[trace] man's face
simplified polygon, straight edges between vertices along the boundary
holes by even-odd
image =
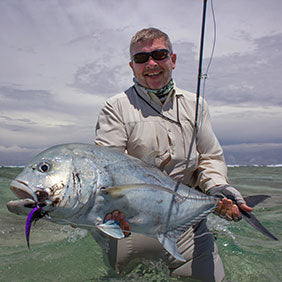
[[[151,56],[147,62],[139,64],[132,61],[129,64],[133,71],[135,77],[138,83],[140,83],[143,87],[153,89],[160,89],[166,85],[171,79],[172,75],[172,71],[175,67],[176,58],[176,54],[170,54],[166,59],[160,60],[154,60]],[[155,39],[152,41],[148,41],[137,44],[134,46],[133,53],[134,54],[142,52],[151,52],[158,49],[168,49],[164,42],[162,38],[159,39]]]

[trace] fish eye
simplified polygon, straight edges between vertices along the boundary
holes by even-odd
[[[37,166],[37,170],[43,173],[44,173],[48,172],[51,168],[51,164],[47,162],[42,162]]]

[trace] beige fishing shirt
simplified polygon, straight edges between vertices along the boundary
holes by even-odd
[[[136,92],[133,87],[122,93],[114,96],[106,101],[104,108],[101,110],[96,127],[96,134],[95,143],[99,145],[114,147],[119,150],[141,159],[145,159],[149,155],[154,155],[156,165],[167,172],[172,178],[190,186],[198,186],[204,191],[216,185],[228,184],[227,171],[222,149],[212,129],[208,109],[207,103],[201,99],[199,107],[199,128],[192,149],[188,168],[186,168],[186,164],[194,127],[196,98],[195,94],[176,88],[170,92],[164,104],[162,104],[156,95],[152,93],[147,93],[141,87],[135,86]],[[147,104],[144,99],[153,106],[152,107]],[[176,124],[178,120],[180,124]],[[155,155],[151,153],[155,151]]]

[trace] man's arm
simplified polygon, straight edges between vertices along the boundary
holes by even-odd
[[[126,148],[127,139],[127,135],[122,117],[118,110],[117,100],[109,99],[111,100],[106,101],[105,105],[102,109],[98,117],[98,121],[97,121],[95,133],[96,133],[95,140],[95,144],[103,146],[113,147],[122,152],[124,152]]]
[[[205,194],[211,187],[218,185],[224,185],[228,184],[227,171],[226,163],[225,162],[222,148],[219,143],[212,129],[207,103],[205,101],[203,105],[204,109],[199,119],[199,126],[198,131],[196,137],[196,145],[199,156],[198,166],[197,173],[197,184]]]
[[[206,193],[210,195],[217,196],[223,198],[219,202],[218,206],[215,212],[220,216],[228,220],[232,220],[236,221],[240,220],[239,208],[244,211],[251,212],[252,208],[246,205],[246,203],[239,191],[233,187],[229,186],[227,175],[227,169],[224,158],[222,149],[212,129],[210,118],[208,110],[207,104],[204,104],[205,110],[204,108],[202,119],[200,124],[201,126],[198,132],[197,139],[197,149],[199,153],[198,182],[201,189]]]
[[[126,148],[127,136],[123,120],[122,119],[121,114],[119,114],[117,102],[111,100],[106,101],[104,106],[101,111],[98,117],[95,133],[96,133],[94,144],[102,146],[107,146],[118,150],[124,152]],[[130,228],[129,224],[126,220],[125,215],[121,212],[116,210],[111,213],[105,215],[104,221],[115,220],[120,226],[124,233],[125,237],[128,237],[130,234]]]

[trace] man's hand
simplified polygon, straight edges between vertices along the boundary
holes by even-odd
[[[246,203],[239,191],[237,190],[233,187],[226,185],[224,186],[217,186],[213,187],[208,190],[208,194],[214,196],[222,197],[222,198],[219,202],[215,212],[217,214],[221,217],[226,219],[229,220],[239,221],[241,219],[239,211],[239,208],[244,211],[248,212],[252,212],[252,208],[246,205]]]
[[[230,220],[239,221],[241,218],[239,212],[239,206],[243,211],[250,212],[252,211],[252,208],[243,203],[238,206],[237,204],[234,204],[232,200],[226,198],[222,198],[224,199],[220,200],[216,209],[215,212],[217,214],[221,217],[226,219],[227,220],[232,221]]]
[[[128,237],[130,234],[129,229],[130,231],[130,227],[129,224],[125,219],[125,215],[121,212],[117,210],[116,210],[112,212],[105,215],[104,221],[113,220],[119,223],[121,229],[122,229],[125,236],[126,237]]]

